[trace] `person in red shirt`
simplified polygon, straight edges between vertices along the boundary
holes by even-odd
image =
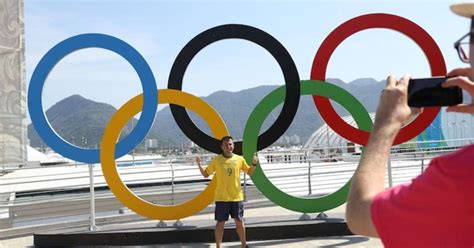
[[[380,237],[385,247],[474,247],[474,145],[467,146],[453,153],[432,159],[430,165],[426,171],[409,183],[385,190],[385,179],[386,167],[390,154],[390,148],[398,132],[411,115],[419,113],[421,109],[410,108],[407,104],[407,89],[410,77],[407,75],[398,80],[393,76],[388,77],[386,86],[381,95],[373,128],[365,151],[354,175],[347,202],[346,215],[347,224],[353,233],[367,236]],[[451,5],[451,10],[457,14],[471,19],[471,31],[454,44],[463,62],[470,63],[471,67],[455,69],[448,74],[449,79],[444,83],[443,87],[457,86],[468,92],[473,100],[474,98],[474,26],[474,3]],[[474,114],[474,100],[469,104],[464,104],[448,107],[446,111]],[[469,47],[463,49],[463,44]]]

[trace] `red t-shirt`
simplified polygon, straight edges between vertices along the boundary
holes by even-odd
[[[383,244],[387,247],[474,247],[474,144],[456,152],[433,159],[425,172],[416,178],[410,183],[395,187],[380,193],[374,199],[371,206],[372,220]]]

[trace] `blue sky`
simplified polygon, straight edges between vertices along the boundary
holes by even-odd
[[[167,88],[168,74],[176,56],[184,45],[197,34],[218,25],[233,23],[252,25],[269,33],[281,42],[290,53],[297,66],[301,79],[308,79],[314,55],[325,37],[340,24],[359,15],[374,13],[391,13],[407,18],[424,28],[435,40],[443,52],[448,70],[465,65],[459,61],[452,44],[469,30],[470,21],[450,13],[449,6],[454,1],[422,1],[418,0],[392,1],[333,1],[154,1],[133,0],[111,1],[58,1],[26,0],[24,6],[25,13],[26,59],[27,84],[36,65],[43,55],[56,44],[69,37],[83,33],[102,33],[115,36],[129,43],[143,55],[153,70],[159,88]],[[58,101],[73,94],[80,94],[87,98],[119,107],[129,99],[142,92],[137,74],[126,61],[114,53],[99,49],[85,49],[69,55],[60,62],[50,74],[43,92],[43,108],[47,109]],[[277,63],[268,52],[254,44],[243,40],[225,40],[208,46],[195,57],[185,74],[183,90],[199,96],[206,96],[218,90],[236,91],[261,85],[272,85],[283,84],[283,75]],[[394,31],[378,29],[371,29],[353,35],[340,45],[331,58],[326,76],[338,78],[348,82],[358,78],[369,77],[381,80],[391,73],[399,75],[409,73],[416,77],[430,77],[427,61],[421,50],[409,39]]]

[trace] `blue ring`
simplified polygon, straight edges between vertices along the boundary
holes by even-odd
[[[130,134],[118,143],[115,155],[116,158],[125,155],[143,140],[152,127],[157,109],[158,96],[156,82],[153,74],[148,64],[138,51],[125,42],[112,36],[101,34],[83,34],[71,37],[61,42],[49,50],[40,61],[33,72],[29,86],[28,95],[28,106],[31,120],[37,132],[44,142],[55,151],[63,156],[80,162],[89,163],[96,163],[100,162],[100,149],[86,149],[77,147],[71,144],[59,137],[49,124],[44,113],[42,105],[42,93],[44,85],[48,75],[55,65],[68,54],[81,49],[94,47],[101,48],[115,52],[124,58],[130,63],[137,73],[141,81],[143,92],[143,107],[141,116],[137,124]]]

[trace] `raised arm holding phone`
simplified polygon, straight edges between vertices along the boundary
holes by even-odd
[[[474,247],[474,145],[467,146],[453,153],[432,159],[427,170],[410,183],[385,190],[385,175],[391,147],[395,137],[410,116],[421,112],[422,108],[412,108],[408,106],[408,91],[410,77],[407,75],[398,80],[395,76],[388,76],[387,84],[381,95],[373,128],[365,151],[354,175],[347,202],[346,217],[348,225],[352,232],[363,235],[381,238],[384,245],[388,247]],[[467,92],[474,100],[474,58],[474,3],[451,5],[452,12],[471,19],[471,28],[470,32],[454,44],[463,62],[470,63],[471,67],[454,69],[447,75],[448,79],[441,86],[446,88],[456,86]],[[447,108],[447,112],[454,112],[474,114],[474,102],[466,104],[458,104]],[[461,42],[468,42],[470,49],[469,52],[460,47]]]

